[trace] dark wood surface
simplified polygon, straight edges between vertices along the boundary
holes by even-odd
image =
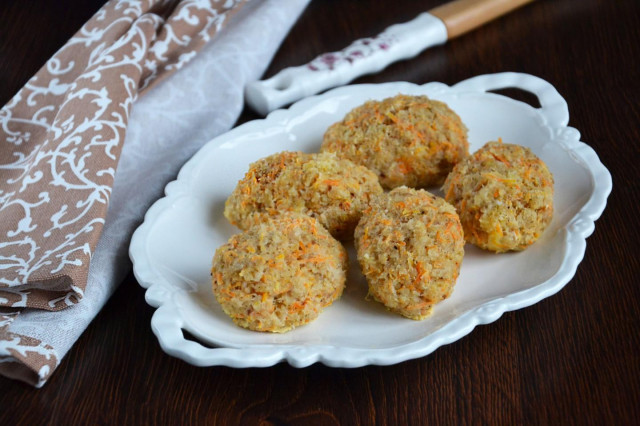
[[[78,341],[45,387],[40,390],[0,377],[0,424],[93,424],[186,423],[209,424],[555,424],[631,424],[640,420],[640,270],[638,266],[640,117],[640,3],[636,0],[541,0],[476,31],[356,82],[439,81],[450,84],[478,74],[506,71],[528,72],[550,81],[568,101],[572,125],[582,132],[582,140],[592,146],[613,175],[614,190],[592,236],[588,239],[585,257],[574,277],[563,290],[533,306],[503,315],[497,322],[476,328],[471,334],[424,357],[391,366],[339,369],[318,365],[299,370],[284,364],[262,369],[196,368],[163,353],[149,326],[153,310],[144,301],[143,291],[131,274]],[[100,1],[5,1],[0,9],[0,101],[4,104],[48,58],[100,7]],[[292,30],[266,73],[271,75],[286,66],[299,65],[324,52],[342,48],[356,38],[373,35],[391,24],[408,20],[443,1],[371,1],[314,0]],[[256,118],[250,111],[243,112],[240,122]]]

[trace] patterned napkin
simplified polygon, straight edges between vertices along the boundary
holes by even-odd
[[[74,342],[103,305],[128,270],[127,249],[130,236],[151,203],[161,195],[163,186],[174,177],[178,169],[203,143],[230,128],[241,111],[243,86],[261,75],[279,44],[309,0],[268,0],[247,2],[243,0],[210,0],[157,1],[111,0],[53,57],[0,112],[0,307],[0,355],[0,373],[41,387]],[[163,78],[179,69],[171,78]]]

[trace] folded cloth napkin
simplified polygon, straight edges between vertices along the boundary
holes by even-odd
[[[75,341],[107,300],[129,269],[127,254],[129,239],[149,205],[161,195],[163,186],[174,177],[181,165],[206,141],[232,127],[243,106],[243,86],[261,75],[282,40],[309,0],[220,1],[185,0],[180,2],[111,0],[57,53],[0,112],[0,307],[0,341],[0,373],[41,387]],[[174,76],[163,78],[178,69]]]

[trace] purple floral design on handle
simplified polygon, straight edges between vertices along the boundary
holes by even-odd
[[[397,41],[395,37],[383,33],[374,37],[361,39],[356,41],[346,48],[338,52],[326,53],[319,56],[306,65],[312,71],[333,70],[341,64],[351,64],[357,60],[368,57],[379,51],[386,51]]]

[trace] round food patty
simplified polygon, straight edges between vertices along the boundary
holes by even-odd
[[[458,115],[445,104],[422,96],[399,95],[380,101],[369,101],[349,112],[343,120],[330,126],[323,137],[322,152],[335,152],[340,156],[370,169],[377,175],[382,186],[389,189],[404,185],[416,188],[440,185],[455,164],[468,154],[467,129]]]
[[[448,177],[443,187],[446,200],[455,206],[461,220],[466,240],[481,248],[496,252],[503,252],[513,250],[523,250],[537,240],[551,221],[553,214],[553,191],[554,180],[546,165],[528,148],[518,145],[493,141],[486,144],[472,155],[457,165]]]
[[[285,213],[256,224],[240,234],[232,236],[228,242],[217,249],[213,258],[212,275],[212,291],[225,312],[239,326],[257,331],[284,332],[314,320],[324,308],[340,297],[344,289],[348,259],[345,248],[315,219],[306,215]]]
[[[377,197],[364,213],[355,231],[355,239],[358,260],[368,283],[370,296],[382,303],[390,310],[409,318],[419,320],[428,316],[434,304],[448,297],[452,291],[459,273],[464,252],[464,241],[462,227],[454,208],[443,199],[423,190],[400,187]]]
[[[345,159],[341,159],[331,153],[309,154],[298,152],[282,152],[261,159],[251,165],[248,171],[227,200],[224,213],[228,220],[242,229],[246,229],[254,223],[284,211],[307,214],[318,219],[336,238],[352,238],[354,229],[360,218],[362,210],[367,207],[371,197],[383,191],[374,173]]]

